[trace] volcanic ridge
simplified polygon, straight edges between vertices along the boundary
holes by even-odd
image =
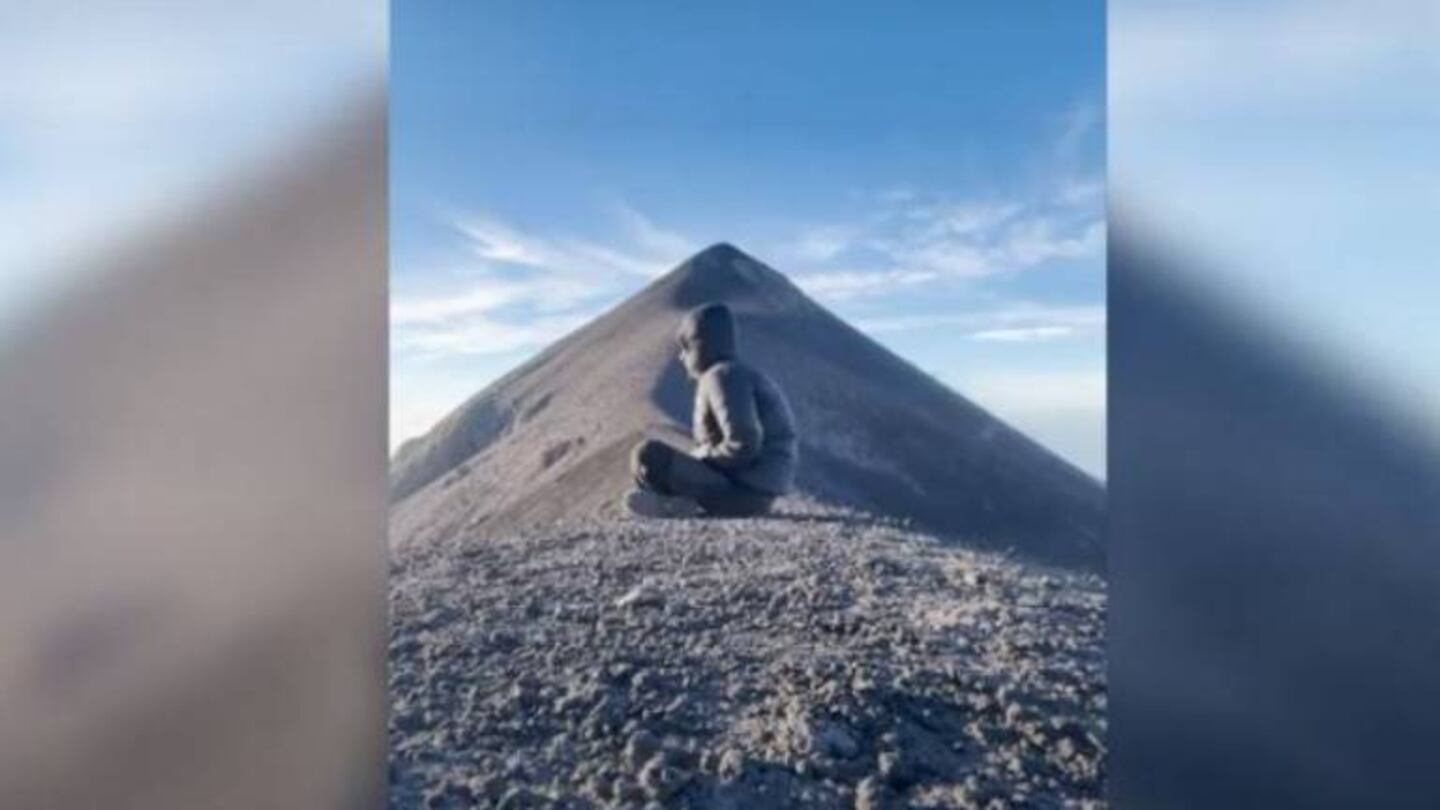
[[[1103,489],[1099,483],[873,341],[812,300],[780,273],[727,244],[710,247],[477,394],[394,456],[391,468],[391,803],[397,807],[644,807],[1095,807],[1103,803],[1105,742]],[[686,440],[692,389],[675,359],[674,329],[685,310],[723,300],[736,314],[742,356],[778,381],[792,403],[801,437],[798,484],[769,517],[741,520],[640,520],[620,514],[616,501],[630,483],[627,453],[646,434]]]

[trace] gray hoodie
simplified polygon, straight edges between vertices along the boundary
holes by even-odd
[[[737,359],[734,319],[725,304],[707,304],[686,314],[677,336],[683,348],[689,346],[695,355],[698,374],[692,430],[696,446],[691,454],[724,471],[731,479],[747,487],[775,495],[785,494],[792,487],[799,454],[793,415],[786,398],[777,385],[761,371]]]

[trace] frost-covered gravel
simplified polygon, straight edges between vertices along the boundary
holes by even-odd
[[[1029,567],[1004,557],[948,547],[892,524],[835,514],[742,521],[640,521],[620,519],[570,523],[507,536],[467,536],[403,546],[393,552],[391,579],[391,804],[396,807],[930,807],[1101,807],[1105,780],[1104,584],[1097,576]]]

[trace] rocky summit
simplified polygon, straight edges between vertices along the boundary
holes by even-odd
[[[818,502],[914,522],[937,536],[977,547],[1011,551],[1040,563],[1103,569],[1103,489],[1098,482],[872,340],[811,299],[781,274],[730,245],[707,248],[592,322],[563,338],[456,409],[427,434],[403,444],[391,463],[392,544],[468,531],[501,531],[558,519],[612,515],[616,498],[630,482],[626,461],[629,448],[642,436],[689,432],[692,389],[676,359],[675,329],[685,311],[704,302],[725,302],[736,315],[741,355],[778,381],[792,404],[801,435],[798,492]]]
[[[1061,808],[1100,807],[1105,781],[1104,585],[1094,574],[1032,568],[1000,555],[966,551],[881,521],[819,514],[732,521],[576,522],[498,536],[463,535],[399,551],[392,572],[391,694],[392,805],[396,807],[838,807]]]
[[[701,253],[484,390],[395,455],[391,469],[390,793],[393,807],[812,807],[1083,808],[1103,805],[1106,757],[1102,489],[1098,483],[853,329],[800,292],[783,275],[725,244]],[[685,309],[719,299],[736,311],[743,354],[777,380],[792,401],[803,438],[798,488],[763,519],[646,520],[622,515],[615,502],[629,483],[626,452],[643,434],[681,436],[689,417],[690,389],[675,361],[674,328]]]

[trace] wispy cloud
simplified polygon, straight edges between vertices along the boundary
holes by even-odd
[[[544,346],[590,319],[601,306],[626,293],[646,279],[659,275],[694,251],[693,243],[681,234],[665,229],[628,204],[617,202],[607,208],[615,231],[607,240],[563,236],[541,236],[493,214],[482,212],[451,213],[446,217],[468,262],[448,274],[449,286],[435,289],[432,273],[407,273],[424,279],[433,286],[423,290],[397,290],[390,307],[393,351],[432,358],[467,355],[495,355]]]
[[[482,278],[453,293],[422,296],[398,297],[390,307],[390,320],[393,327],[407,327],[419,324],[441,324],[469,316],[484,315],[515,305],[527,304],[539,310],[562,311],[584,301],[597,293],[597,286],[578,278],[552,278],[517,280],[498,278]]]
[[[693,243],[680,234],[662,229],[638,211],[619,202],[610,209],[619,226],[620,236],[611,242],[575,237],[542,237],[488,214],[464,213],[452,215],[454,227],[470,240],[470,248],[478,257],[491,262],[533,269],[573,274],[619,273],[644,277],[656,277],[695,250]]]
[[[1096,204],[1072,196],[1070,202],[1058,206],[1050,199],[988,201],[951,203],[942,201],[916,206],[905,211],[906,224],[891,234],[873,239],[871,245],[897,263],[951,277],[973,277],[1024,271],[1058,259],[1076,260],[1097,257],[1103,246],[1104,222]]]
[[[1015,223],[1002,240],[991,249],[990,256],[1004,266],[1019,268],[1033,267],[1052,260],[1063,259],[1075,260],[1101,256],[1105,240],[1105,224],[1099,220],[1087,222],[1077,227],[1049,217],[1036,217]]]
[[[1068,207],[1081,207],[1102,204],[1105,191],[1105,184],[1099,179],[1073,179],[1064,183],[1057,192],[1054,200],[1057,205]]]
[[[793,236],[774,245],[773,254],[796,271],[798,284],[812,294],[832,301],[910,293],[922,285],[966,282],[1023,272],[1060,262],[1100,262],[1105,242],[1104,182],[1101,170],[1087,164],[1083,148],[1103,125],[1103,109],[1094,99],[1080,98],[1054,114],[1055,129],[1048,149],[1041,150],[1036,171],[1055,180],[1027,192],[975,197],[910,184],[867,190],[853,188],[848,198],[860,208],[848,217],[796,228]]]
[[[663,268],[674,264],[696,251],[699,247],[693,240],[678,232],[664,228],[638,210],[623,201],[617,201],[612,206],[612,213],[621,226],[622,234],[639,250],[643,257],[641,261],[649,266],[651,275],[659,274],[654,268],[657,263]]]
[[[937,279],[939,275],[931,271],[908,271],[902,270],[880,271],[841,271],[812,273],[796,276],[793,281],[810,295],[821,298],[840,299],[879,292],[891,292],[908,287],[925,284]]]
[[[394,348],[429,357],[462,355],[496,355],[545,346],[587,322],[595,314],[588,312],[571,312],[562,315],[544,316],[536,318],[475,317],[426,329],[398,330],[394,338]]]
[[[791,258],[804,262],[820,262],[829,261],[852,247],[856,232],[855,228],[843,226],[825,226],[805,229],[790,243],[786,258]]]
[[[907,186],[897,186],[892,188],[883,189],[876,194],[876,198],[882,202],[893,204],[904,203],[914,198],[917,193],[915,189]]]
[[[996,342],[1032,342],[1098,334],[1106,324],[1106,313],[1103,305],[1081,306],[1054,306],[1020,302],[993,309],[938,315],[908,315],[859,319],[856,325],[866,332],[876,334],[938,330],[958,330],[967,337],[977,340]]]
[[[1072,327],[1055,325],[984,330],[975,333],[970,336],[977,340],[993,342],[1006,342],[1023,343],[1051,340],[1072,335],[1075,331]]]
[[[800,286],[818,297],[836,300],[904,292],[924,284],[977,279],[1026,271],[1055,262],[1098,260],[1104,251],[1103,182],[1089,178],[1069,180],[1049,191],[1028,199],[955,200],[944,194],[912,191],[889,202],[876,197],[878,208],[853,222],[805,229],[777,251],[804,269],[796,277]]]

